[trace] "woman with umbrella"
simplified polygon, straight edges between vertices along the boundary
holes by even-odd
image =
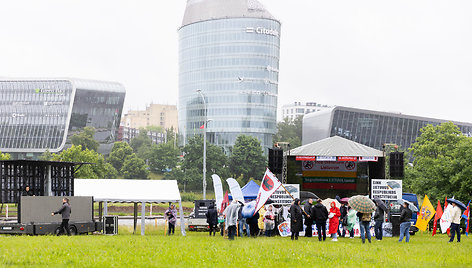
[[[375,209],[376,207],[372,200],[371,200],[366,196],[358,195],[352,197],[348,202],[350,206],[354,209],[358,211],[357,215],[359,218],[360,230],[362,241],[362,243],[366,243],[365,242],[366,235],[369,242],[371,244],[370,226],[371,214]]]
[[[412,211],[411,211],[409,207],[409,203],[405,201],[403,204],[403,208],[400,217],[400,235],[399,242],[402,242],[403,238],[404,236],[405,238],[405,242],[409,243],[410,236],[409,231],[411,224]]]
[[[333,242],[339,241],[337,239],[337,234],[339,227],[339,217],[341,216],[340,209],[337,207],[335,202],[331,202],[331,207],[329,211],[330,212],[328,216],[329,220],[329,234],[331,235],[332,239]]]
[[[303,220],[301,207],[300,206],[300,199],[296,198],[294,202],[291,206],[289,210],[290,215],[291,219],[291,223],[290,227],[291,231],[291,239],[294,240],[298,240],[299,232],[303,228],[302,223]]]

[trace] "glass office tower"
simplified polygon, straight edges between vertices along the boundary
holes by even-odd
[[[86,126],[93,126],[96,130],[95,138],[105,147],[114,142],[119,125],[125,94],[124,88],[121,84],[112,82],[71,79],[2,79],[0,83],[0,151],[4,153],[10,153],[14,159],[34,159],[47,150],[53,153],[58,152],[65,148],[70,135]]]
[[[195,135],[202,135],[206,130],[208,142],[223,147],[226,154],[230,153],[237,137],[242,134],[254,136],[260,140],[263,148],[272,147],[272,137],[276,131],[276,120],[279,66],[280,24],[261,4],[254,0],[188,0],[182,26],[179,30],[179,130],[183,142]],[[208,120],[207,127],[202,127]]]
[[[421,134],[420,129],[429,124],[435,126],[442,123],[451,121],[391,113],[359,109],[339,106],[328,110],[305,115],[303,119],[303,128],[302,143],[305,145],[326,138],[334,136],[339,136],[377,149],[382,150],[383,144],[397,144],[400,148],[405,149],[409,148],[411,144],[415,142],[416,138]],[[461,132],[468,136],[472,136],[472,123],[452,122],[460,128]]]

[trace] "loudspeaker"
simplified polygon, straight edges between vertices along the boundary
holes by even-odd
[[[374,161],[368,162],[369,172],[369,178],[374,179],[385,179],[385,158],[383,157],[379,157],[377,162],[372,162]]]
[[[275,148],[273,149],[269,149],[269,154],[268,163],[269,169],[272,173],[277,174],[281,174],[283,170],[283,150],[279,148]]]
[[[391,152],[390,155],[390,161],[389,159],[390,167],[389,169],[390,173],[390,177],[393,178],[403,178],[404,176],[404,153],[402,152]]]
[[[118,216],[104,216],[103,219],[103,233],[106,234],[110,235],[114,235],[118,234]]]

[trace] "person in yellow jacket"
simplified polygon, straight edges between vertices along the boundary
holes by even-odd
[[[261,231],[264,230],[264,224],[265,226],[264,220],[264,216],[266,211],[264,205],[259,211],[259,216],[260,214],[258,221],[258,226]]]

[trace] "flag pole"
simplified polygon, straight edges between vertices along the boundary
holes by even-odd
[[[282,183],[281,185],[289,196],[295,201],[295,199],[290,193],[284,186]],[[304,214],[308,217],[309,217],[307,213],[302,209],[301,209]]]

